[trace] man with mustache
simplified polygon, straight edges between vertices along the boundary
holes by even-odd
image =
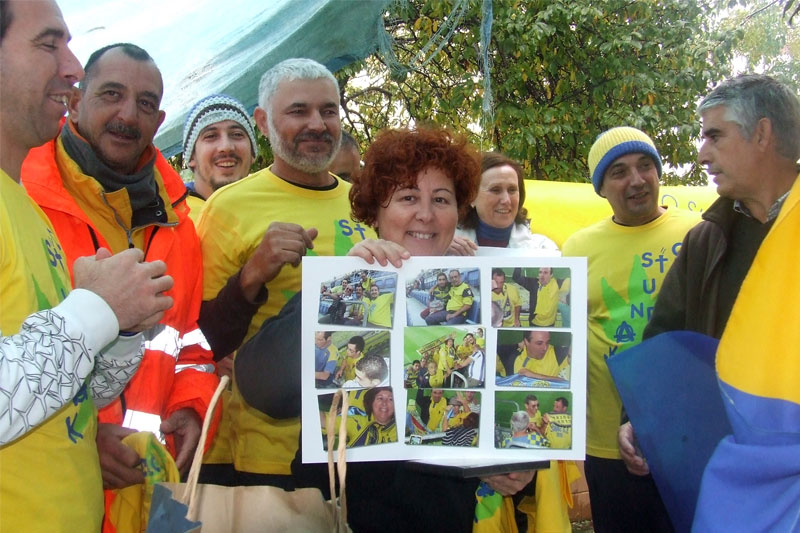
[[[105,489],[120,488],[145,481],[138,454],[120,441],[135,430],[144,430],[163,435],[180,471],[187,472],[196,447],[207,405],[218,383],[211,352],[197,323],[202,294],[200,245],[185,204],[185,185],[151,142],[165,115],[159,108],[163,87],[160,71],[146,51],[132,44],[112,44],[94,52],[85,65],[85,77],[69,100],[69,117],[56,139],[30,152],[22,168],[22,180],[30,194],[48,216],[64,248],[67,264],[71,266],[74,259],[104,246],[114,252],[134,248],[141,250],[146,260],[162,259],[175,283],[171,292],[175,305],[166,312],[158,324],[145,332],[145,354],[140,368],[118,399],[100,411],[97,443]],[[107,505],[114,495],[107,491]]]
[[[629,127],[615,127],[601,134],[590,149],[588,160],[591,180],[597,193],[608,200],[614,215],[576,233],[566,241],[562,249],[564,256],[586,256],[588,261],[588,338],[587,453],[585,469],[595,530],[599,532],[641,531],[670,531],[671,525],[652,478],[634,476],[627,471],[619,453],[616,436],[621,410],[621,402],[605,362],[606,358],[639,343],[663,279],[677,254],[684,236],[699,220],[697,214],[659,206],[659,181],[662,171],[661,158],[652,140],[642,131]]]
[[[186,201],[191,209],[190,216],[194,222],[198,221],[201,208],[214,191],[223,186],[241,179],[250,173],[250,168],[255,157],[257,145],[253,126],[243,104],[234,98],[223,94],[215,94],[202,99],[194,105],[187,116],[184,124],[183,141],[184,165],[193,171],[194,181],[186,184],[189,194]]]
[[[276,316],[301,286],[300,260],[309,248],[316,255],[345,255],[355,243],[375,235],[372,230],[352,221],[348,196],[350,185],[327,171],[338,150],[341,136],[338,83],[327,67],[309,59],[288,59],[272,67],[262,76],[259,86],[259,104],[254,113],[255,124],[269,140],[274,156],[273,165],[221,189],[206,202],[198,223],[198,233],[203,244],[204,299],[214,299],[231,276],[239,272],[242,289],[249,294],[268,293],[249,325],[246,340],[253,336],[266,319]],[[275,419],[253,408],[263,403],[256,397],[278,387],[283,383],[271,383],[275,376],[256,371],[239,372],[238,361],[234,366],[234,388],[222,422],[231,425],[231,435],[221,434],[205,458],[203,480],[237,485],[266,484],[290,488],[294,486],[290,465],[298,448],[300,418]],[[285,331],[286,336],[299,335],[299,331]]]

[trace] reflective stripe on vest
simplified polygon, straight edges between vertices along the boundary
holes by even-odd
[[[178,330],[166,324],[159,324],[144,332],[144,345],[146,349],[161,351],[171,356],[177,360],[181,350],[185,347],[199,344],[204,349],[210,351],[210,347],[205,337],[199,328],[193,330],[188,332],[182,336]]]
[[[187,332],[183,335],[183,346],[197,345],[198,344],[204,349],[210,351],[211,349],[204,335],[200,329],[196,328],[194,330]]]
[[[161,351],[177,359],[179,354],[181,345],[180,340],[180,332],[176,329],[170,326],[163,324],[158,324],[144,333],[145,340],[144,343],[145,349],[152,350]]]
[[[122,426],[139,431],[147,431],[151,432],[163,443],[165,442],[164,437],[160,430],[161,420],[161,416],[131,409],[126,410]]]
[[[212,373],[216,372],[215,365],[211,364],[179,364],[175,366],[175,373],[177,373],[187,369],[191,369],[196,370],[201,372]]]

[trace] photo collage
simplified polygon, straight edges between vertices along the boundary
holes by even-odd
[[[307,277],[314,277],[314,331],[304,318],[304,344],[313,334],[314,364],[314,393],[309,395],[311,373],[304,370],[304,428],[306,416],[305,403],[314,399],[320,430],[312,442],[320,453],[328,450],[325,422],[335,391],[341,388],[348,396],[348,411],[337,415],[346,417],[346,447],[351,450],[376,445],[393,445],[386,458],[397,459],[443,456],[457,448],[483,451],[478,455],[508,458],[516,449],[573,450],[573,414],[585,414],[585,407],[576,411],[573,372],[574,324],[580,324],[585,347],[585,314],[571,308],[574,284],[585,286],[585,263],[577,281],[569,258],[503,259],[485,257],[469,259],[476,267],[437,258],[408,260],[402,269],[334,269],[337,259],[313,258],[326,267],[313,276],[306,276],[304,261],[304,290]],[[581,381],[585,383],[585,349],[580,352]],[[397,447],[410,451],[397,455]],[[577,399],[585,404],[585,392]],[[368,455],[379,458],[379,451]]]

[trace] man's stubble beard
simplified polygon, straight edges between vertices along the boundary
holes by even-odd
[[[338,139],[332,140],[330,153],[326,154],[315,154],[312,156],[306,156],[296,153],[295,149],[278,134],[271,117],[268,116],[268,138],[274,155],[281,159],[293,168],[311,174],[315,174],[327,170],[337,153],[341,142],[341,134]],[[332,137],[329,133],[323,132],[322,137]]]

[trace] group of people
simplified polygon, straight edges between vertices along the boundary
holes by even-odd
[[[505,270],[501,268],[492,268],[492,325],[496,327],[522,327],[523,300],[519,291],[519,286],[529,292],[526,326],[535,327],[569,327],[569,308],[567,302],[570,284],[569,278],[559,281],[553,275],[553,267],[538,267],[536,277],[525,276],[521,268],[513,269],[512,278],[515,284],[507,283]]]
[[[409,404],[408,415],[410,420],[406,425],[407,440],[413,443],[412,436],[417,436],[419,443],[440,443],[446,446],[477,446],[481,407],[478,398],[478,394],[474,391],[456,392],[448,399],[441,388],[435,388],[428,391],[418,390],[415,396],[413,404]]]
[[[325,286],[321,287],[321,308],[323,301],[330,301],[328,305],[320,315],[318,323],[326,323],[386,328],[392,328],[394,293],[390,291],[381,292],[381,288],[369,275],[368,271],[362,271],[357,280],[342,279],[339,285],[334,285],[331,289]]]
[[[460,345],[455,343],[455,334],[450,334],[442,341],[432,347],[423,354],[421,360],[415,360],[405,369],[405,378],[406,388],[469,387],[481,387],[485,378],[485,340],[483,328],[479,328],[474,332],[465,333]]]
[[[442,272],[436,273],[436,281],[431,287],[427,288],[427,306],[420,314],[426,325],[455,324],[462,324],[466,323],[475,305],[474,291],[472,287],[462,279],[462,273],[457,269],[452,269],[448,273]],[[415,290],[422,290],[426,286],[417,281],[420,288]],[[414,296],[414,288],[410,296]]]
[[[347,341],[344,352],[333,343],[332,331],[317,331],[315,335],[315,381],[318,388],[338,387],[347,388],[373,387],[388,384],[389,376],[389,368],[385,358],[378,355],[365,353],[365,338],[360,335],[354,335]]]
[[[515,411],[512,415],[509,422],[511,434],[498,443],[498,447],[507,448],[519,447],[524,448],[554,448],[567,449],[571,447],[572,431],[572,415],[568,413],[569,401],[566,397],[560,396],[554,400],[552,412],[542,414],[539,409],[539,399],[532,394],[526,397],[524,410]]]
[[[189,114],[184,134],[184,159],[195,175],[189,190],[152,142],[162,120],[163,77],[153,59],[138,46],[118,42],[95,51],[82,68],[68,47],[69,31],[55,1],[0,0],[0,186],[0,276],[4,304],[0,307],[0,384],[3,390],[0,454],[0,529],[113,531],[109,510],[117,489],[144,482],[139,455],[122,440],[138,429],[161,435],[181,472],[188,470],[218,374],[235,350],[234,384],[213,424],[202,476],[205,481],[229,485],[317,486],[326,494],[327,476],[300,461],[300,260],[310,249],[317,255],[352,255],[372,264],[399,266],[413,255],[471,254],[482,246],[558,251],[548,239],[525,232],[524,185],[519,164],[481,156],[463,137],[436,127],[384,130],[366,150],[363,167],[351,171],[352,185],[329,172],[342,144],[338,82],[326,67],[309,59],[288,59],[263,74],[253,121],[272,146],[274,163],[249,175],[255,151],[255,131],[242,105],[224,94],[203,99]],[[564,244],[564,254],[589,257],[589,380],[586,472],[597,531],[670,528],[644,460],[635,453],[633,427],[619,424],[620,403],[603,360],[659,331],[689,328],[721,336],[743,279],[795,183],[800,145],[800,104],[788,88],[764,76],[742,76],[721,84],[700,103],[704,141],[698,158],[717,182],[720,197],[703,219],[657,205],[662,160],[649,136],[628,126],[601,134],[588,156],[593,186],[611,205],[614,216],[576,234]],[[472,526],[479,487],[506,496],[533,491],[534,470],[462,480],[412,468],[402,461],[349,465],[347,492],[353,530],[409,531],[439,524],[439,531],[469,531]],[[464,324],[473,296],[457,270],[450,272],[449,302],[426,317],[435,323]],[[394,417],[392,392],[375,386],[364,440],[377,438]],[[654,302],[652,289],[663,286],[648,328],[623,309],[633,301]],[[324,364],[318,378],[360,379],[358,363],[348,354],[344,371]],[[570,527],[560,491],[554,504],[561,529]],[[645,251],[664,259],[645,266],[641,260]],[[623,322],[634,335],[614,338]],[[705,519],[719,515],[709,503]],[[643,276],[653,283],[630,284]]]
[[[703,98],[698,108],[702,124],[702,142],[697,158],[714,180],[720,197],[700,217],[696,214],[659,205],[659,183],[663,161],[650,136],[632,127],[616,127],[600,135],[589,152],[588,162],[595,191],[609,202],[614,216],[573,234],[563,245],[563,255],[588,257],[588,358],[586,472],[595,531],[673,531],[673,525],[639,448],[631,422],[620,425],[621,402],[605,360],[664,331],[691,330],[716,338],[737,334],[726,326],[741,289],[752,278],[747,274],[786,208],[797,181],[800,152],[800,103],[796,94],[780,82],[764,75],[741,75],[723,82]],[[751,436],[766,429],[771,436],[783,432],[797,436],[797,425],[788,419],[774,426],[763,418],[768,411],[757,397],[735,398],[729,390],[723,392],[733,419],[745,430],[722,441],[706,469],[694,519],[697,530],[783,530],[795,528],[799,499],[788,505],[752,497],[748,490],[798,486],[798,452],[791,453],[791,439],[771,438],[772,451],[758,454],[761,465],[745,469],[743,458],[758,449]],[[740,324],[739,343],[747,347],[747,358],[739,357],[742,372],[747,366],[762,367],[767,358],[751,322]],[[775,366],[769,365],[775,376],[794,371],[789,358]],[[755,386],[770,396],[781,390],[769,386],[771,377],[763,376]],[[775,331],[773,342],[779,343],[786,334]],[[741,311],[745,314],[753,308],[752,298]],[[717,355],[717,375],[722,376],[719,351]],[[767,280],[759,290],[764,294],[771,286]],[[749,315],[754,320],[764,320],[763,316]],[[781,328],[796,329],[786,322]]]

